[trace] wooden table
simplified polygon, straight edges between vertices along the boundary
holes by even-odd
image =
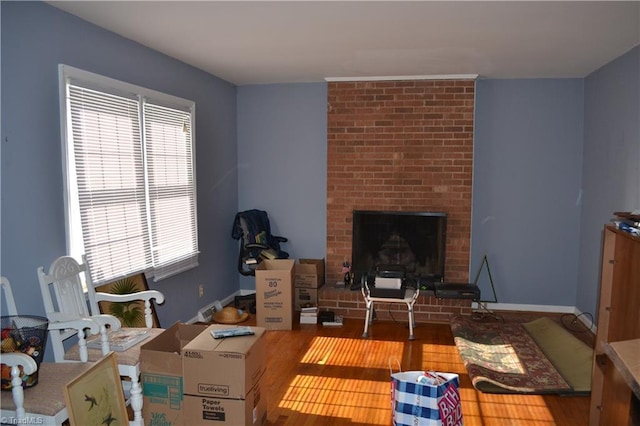
[[[634,393],[636,397],[640,399],[640,339],[634,339],[632,340],[604,343],[603,348],[606,355],[610,358],[614,365],[621,374],[628,386]]]

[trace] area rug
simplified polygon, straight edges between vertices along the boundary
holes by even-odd
[[[494,323],[478,322],[466,317],[456,316],[451,319],[451,328],[455,342],[473,385],[478,390],[489,393],[558,394],[586,394],[590,392],[591,365],[593,354],[592,349],[550,318],[545,317],[526,323]]]

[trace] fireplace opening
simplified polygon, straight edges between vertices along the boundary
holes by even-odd
[[[446,223],[447,215],[443,212],[402,212],[353,210],[352,258],[352,268],[355,283],[359,283],[363,274],[374,272],[377,266],[392,265],[400,265],[404,267],[408,276],[424,278],[429,281],[444,281],[446,238]]]

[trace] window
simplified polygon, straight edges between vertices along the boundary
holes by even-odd
[[[195,173],[194,162],[194,102],[139,87],[60,64],[61,106],[68,250],[77,260],[84,253],[90,266],[93,283],[99,284],[138,272],[145,272],[158,280],[196,266],[198,253]]]

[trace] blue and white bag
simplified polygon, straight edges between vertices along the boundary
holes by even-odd
[[[416,426],[420,425],[433,426],[463,426],[461,403],[459,393],[459,378],[457,374],[449,373],[417,371],[391,373],[391,394],[393,425],[398,426]]]

